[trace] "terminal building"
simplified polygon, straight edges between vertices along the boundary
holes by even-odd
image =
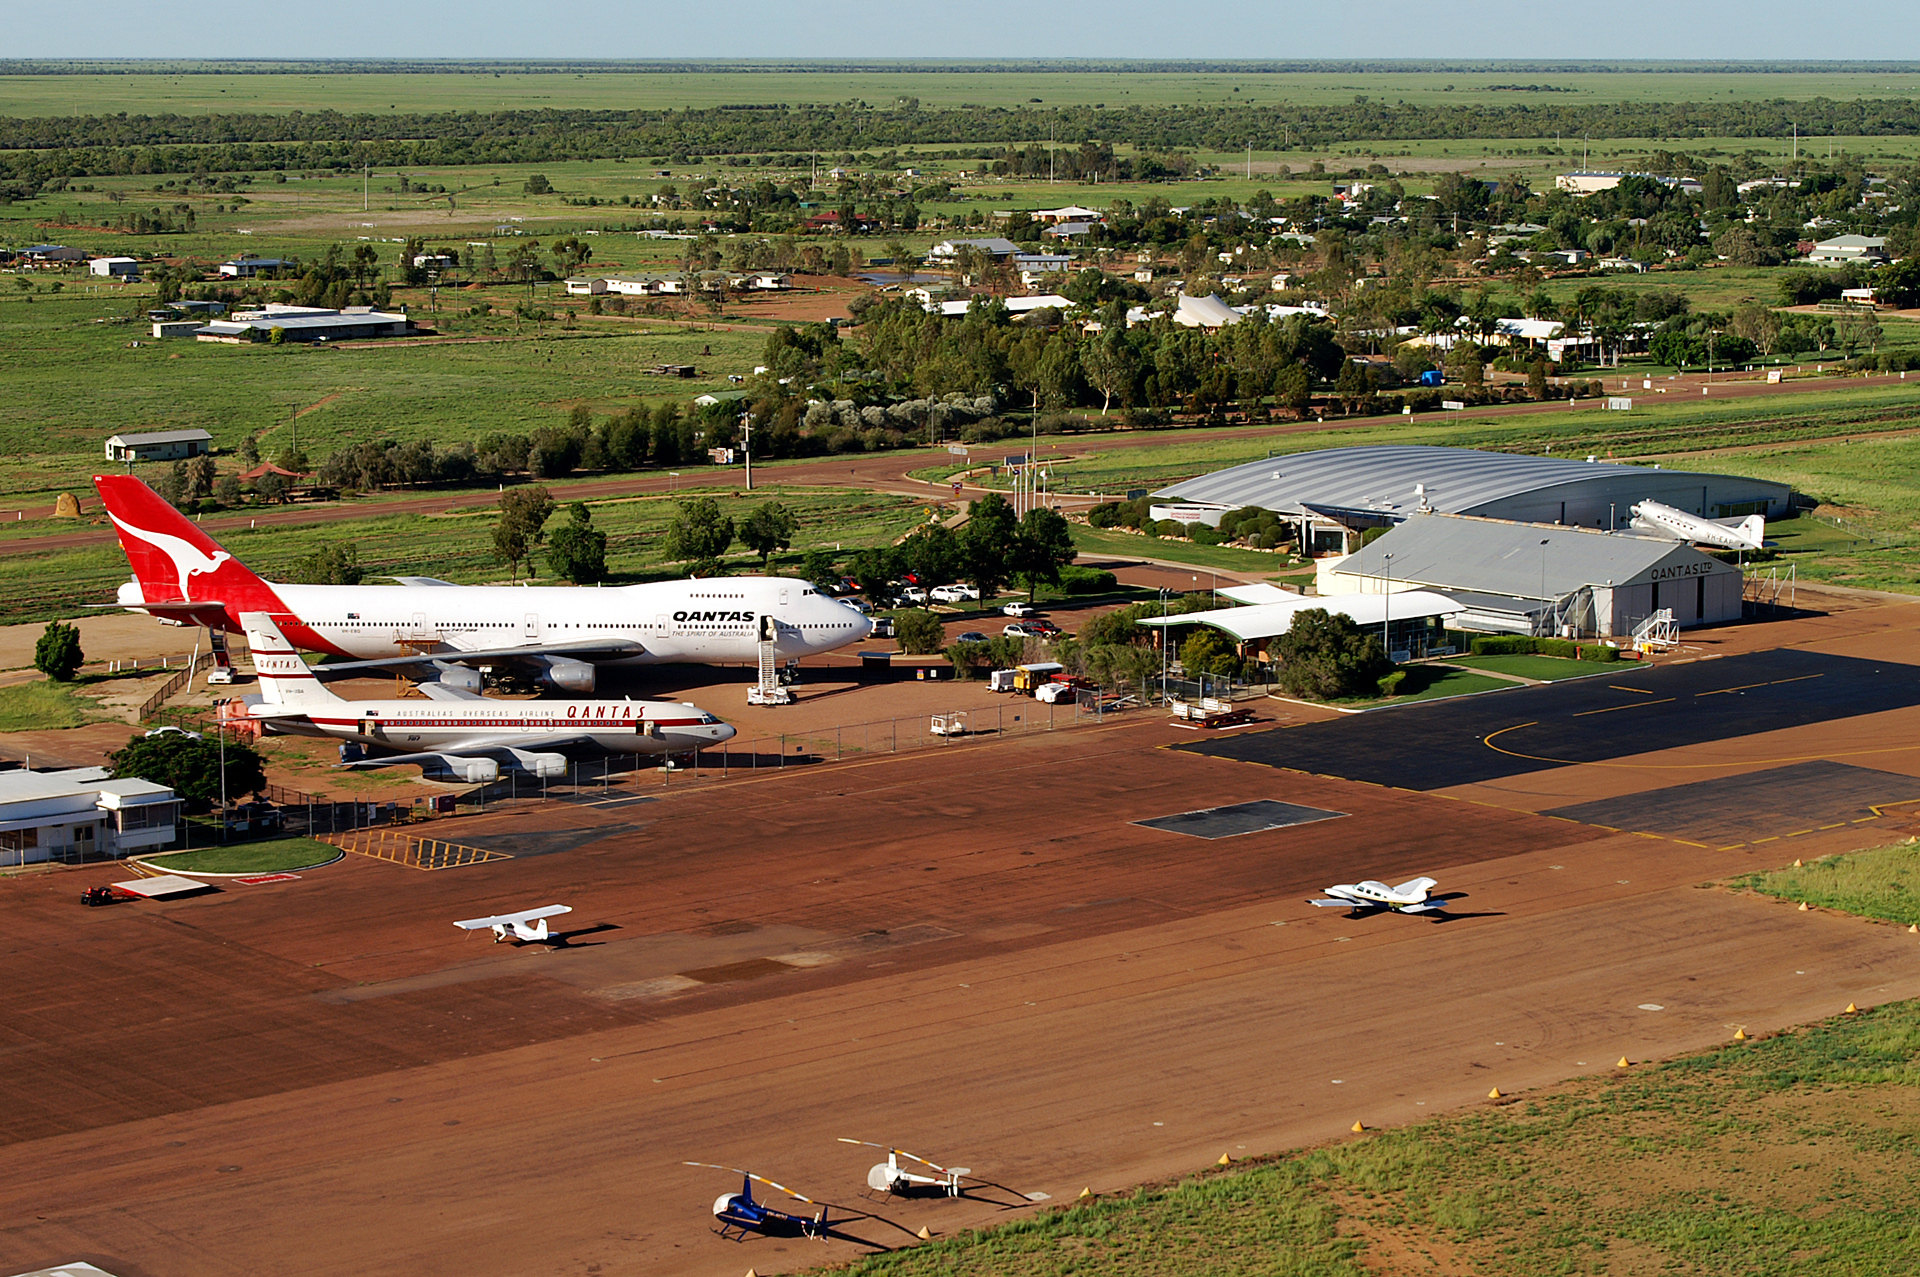
[[[1417,512],[1432,511],[1522,522],[1567,525],[1610,531],[1629,525],[1631,505],[1650,499],[1710,519],[1736,518],[1758,513],[1771,520],[1791,512],[1790,486],[1742,477],[1557,457],[1540,457],[1443,447],[1395,445],[1328,449],[1267,458],[1183,481],[1155,493],[1154,517],[1215,524],[1232,509],[1255,505],[1295,522],[1304,554],[1349,553],[1369,529],[1395,526]]]
[[[175,840],[179,806],[172,789],[139,779],[111,779],[104,768],[89,767],[47,772],[20,770],[0,773],[0,868],[53,861],[78,863],[164,847]]]

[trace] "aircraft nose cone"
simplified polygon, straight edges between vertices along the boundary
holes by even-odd
[[[711,739],[713,743],[720,743],[733,739],[737,734],[737,729],[729,724],[719,724],[711,730]]]

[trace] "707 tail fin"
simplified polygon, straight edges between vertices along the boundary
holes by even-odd
[[[285,706],[297,709],[303,706],[338,703],[340,699],[322,685],[301,656],[286,639],[272,617],[262,612],[246,611],[240,617],[261,689],[263,704],[270,706]]]
[[[230,628],[236,628],[241,611],[288,611],[271,586],[234,558],[139,479],[123,475],[96,475],[93,480],[116,527],[120,542],[148,603],[198,602],[223,604]]]

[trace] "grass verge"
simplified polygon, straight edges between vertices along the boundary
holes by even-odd
[[[1574,1081],[1527,1099],[1191,1178],[862,1261],[849,1270],[864,1277],[994,1274],[999,1277],[1088,1272],[1124,1277],[1203,1273],[1351,1277],[1378,1272],[1526,1274],[1676,1272],[1905,1274],[1920,1261],[1920,1156],[1906,1135],[1920,1102],[1920,1004],[1903,1003],[1656,1066]]]
[[[1821,858],[1805,865],[1746,875],[1733,881],[1733,885],[1775,897],[1864,916],[1908,924],[1920,924],[1920,840],[1910,839],[1898,844]]]
[[[341,854],[336,847],[305,837],[292,837],[197,849],[150,859],[143,863],[171,872],[238,874],[282,872],[312,867],[333,860]]]
[[[0,687],[0,732],[73,728],[89,721],[88,705],[77,693],[76,684],[35,681]]]

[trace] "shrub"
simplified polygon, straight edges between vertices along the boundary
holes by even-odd
[[[1570,640],[1554,638],[1539,638],[1534,640],[1533,650],[1539,654],[1568,659],[1577,659],[1578,645]]]
[[[910,654],[929,654],[941,651],[944,641],[944,631],[941,621],[930,612],[916,609],[894,613],[896,637],[902,652]]]
[[[1109,592],[1117,588],[1117,578],[1113,572],[1069,565],[1061,569],[1060,589],[1069,594],[1096,594]]]
[[[1377,682],[1380,693],[1385,696],[1396,696],[1406,677],[1406,670],[1396,670],[1379,678]]]
[[[1528,653],[1534,651],[1534,639],[1523,636],[1484,636],[1471,639],[1471,654],[1476,655],[1507,655]]]
[[[1619,652],[1616,648],[1603,644],[1582,646],[1578,651],[1577,659],[1602,663],[1619,661]]]

